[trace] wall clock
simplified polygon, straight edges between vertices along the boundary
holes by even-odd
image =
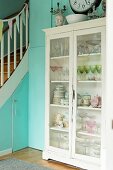
[[[69,0],[69,1],[71,8],[75,14],[76,13],[87,14],[90,9],[92,9],[92,7],[94,4],[96,8],[97,7],[100,5],[101,0]]]

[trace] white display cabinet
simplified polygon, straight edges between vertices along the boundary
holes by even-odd
[[[96,19],[91,21],[87,21],[70,25],[44,30],[46,33],[46,96],[45,119],[45,148],[43,154],[43,159],[51,159],[73,165],[85,169],[91,170],[95,170],[102,169],[105,161],[105,125],[104,91],[105,87],[105,46],[105,18],[100,19]]]

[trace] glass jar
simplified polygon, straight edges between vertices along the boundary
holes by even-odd
[[[83,106],[90,106],[91,102],[90,104],[91,98],[91,96],[89,95],[83,95],[82,99],[83,97]]]
[[[95,134],[96,132],[97,126],[95,118],[95,116],[90,116],[88,115],[85,121],[86,132],[87,131],[89,133]]]

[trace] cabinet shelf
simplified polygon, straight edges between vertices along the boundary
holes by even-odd
[[[53,81],[53,80],[49,82],[54,83],[68,83],[70,82],[66,80],[62,81]]]
[[[77,83],[102,83],[102,81],[98,81],[90,80],[84,81],[86,80],[81,81],[83,80],[78,80]]]
[[[50,104],[51,107],[56,107],[65,108],[69,108],[69,105],[62,105]]]
[[[82,110],[92,110],[97,111],[101,111],[101,108],[97,108],[89,107],[82,106],[78,106],[77,109]]]
[[[49,58],[52,60],[61,59],[66,59],[67,58],[68,60],[69,56],[59,56],[57,57],[53,57]]]
[[[77,134],[88,136],[99,138],[101,138],[101,136],[97,134],[87,133],[89,132],[83,131],[78,131]]]
[[[69,132],[69,129],[68,128],[64,128],[56,127],[52,126],[54,127],[50,127],[50,130],[58,131],[65,132]]]
[[[82,57],[95,56],[100,56],[102,54],[100,53],[92,53],[88,54],[79,54],[78,57]]]

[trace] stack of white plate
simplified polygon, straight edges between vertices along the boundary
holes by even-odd
[[[65,99],[67,98],[63,99],[63,105],[69,105],[69,99]]]
[[[53,100],[53,104],[59,105],[60,103],[61,105],[61,99],[64,98],[65,93],[64,86],[62,85],[57,85],[54,91]]]

